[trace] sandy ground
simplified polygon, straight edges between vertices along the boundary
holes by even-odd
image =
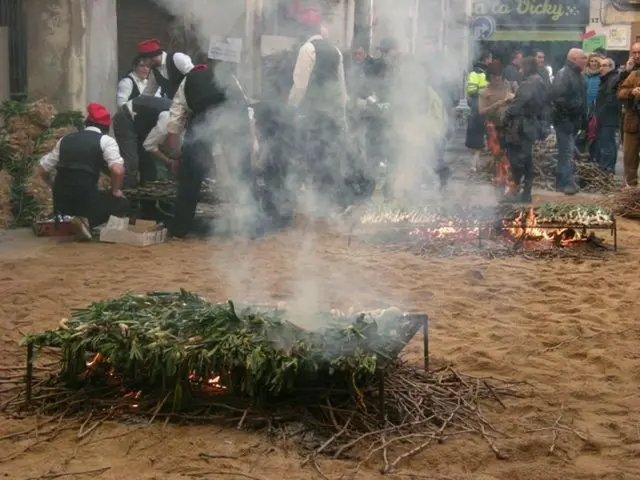
[[[521,258],[485,260],[476,257],[422,258],[406,253],[391,253],[357,243],[348,248],[344,237],[324,232],[312,243],[304,242],[299,232],[290,232],[246,244],[230,240],[193,240],[174,242],[146,249],[100,244],[75,244],[6,235],[0,241],[0,338],[3,353],[0,365],[5,371],[25,360],[17,342],[25,332],[53,327],[76,306],[129,291],[188,289],[215,300],[246,292],[245,299],[266,302],[286,301],[299,292],[300,279],[316,278],[309,284],[335,307],[344,308],[354,304],[373,306],[390,303],[431,314],[431,352],[435,361],[451,363],[463,373],[529,382],[536,393],[529,398],[505,398],[506,410],[492,407],[487,413],[493,424],[507,435],[498,446],[509,458],[500,461],[481,439],[471,436],[435,445],[403,466],[400,474],[385,477],[395,479],[640,479],[640,332],[638,308],[640,244],[640,225],[624,220],[619,223],[620,251],[606,260],[529,261]],[[71,424],[55,441],[35,444],[37,437],[7,438],[34,425],[34,418],[16,419],[0,416],[0,474],[9,479],[54,478],[51,473],[76,472],[110,466],[104,473],[63,478],[134,479],[187,479],[202,471],[212,472],[207,478],[242,479],[233,472],[265,479],[322,479],[312,467],[301,468],[295,445],[273,445],[257,434],[212,427],[102,425],[84,439],[77,440],[78,425]],[[329,479],[350,478],[355,464],[322,459],[319,466]],[[548,452],[555,438],[549,429],[562,414],[562,422],[576,431],[560,431],[553,454]],[[422,338],[416,338],[405,353],[408,359],[420,362]],[[359,472],[356,478],[373,479],[380,477],[377,460]],[[200,452],[230,457],[207,462],[199,458]]]

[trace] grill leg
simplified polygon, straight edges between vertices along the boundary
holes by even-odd
[[[32,385],[33,377],[34,347],[32,343],[28,343],[27,348],[27,354],[26,377],[26,398],[27,404],[31,404],[32,398]]]
[[[385,374],[383,370],[378,370],[377,377],[378,375],[378,384],[379,406],[379,420],[381,427],[384,427],[386,419],[385,406],[385,389],[384,384],[385,378]]]
[[[428,316],[425,315],[424,321],[423,332],[423,339],[424,351],[423,353],[424,357],[424,365],[425,371],[429,371],[429,347],[428,324]]]

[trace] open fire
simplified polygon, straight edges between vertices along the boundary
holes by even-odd
[[[579,242],[583,242],[589,239],[584,228],[582,233],[571,227],[555,226],[541,226],[538,221],[534,208],[530,207],[526,212],[520,212],[513,221],[503,220],[503,231],[510,239],[518,241],[531,242],[553,242],[553,245],[567,247]]]
[[[596,205],[578,205],[549,203],[535,207],[531,206],[503,205],[489,209],[460,212],[432,211],[427,207],[414,210],[404,210],[397,207],[387,212],[378,210],[365,214],[361,219],[361,225],[368,228],[369,233],[375,235],[379,234],[393,242],[415,239],[437,244],[449,245],[488,241],[494,242],[513,243],[520,247],[538,249],[545,246],[563,248],[592,243],[604,249],[602,241],[593,232],[597,230],[610,230],[613,237],[613,248],[617,249],[617,240],[615,219],[613,213]]]
[[[119,378],[109,361],[102,353],[96,353],[86,364],[87,369],[82,376],[86,379],[94,376],[103,378],[108,385],[115,387],[122,395],[120,397],[128,403],[130,408],[135,409],[139,407],[139,403],[143,394],[142,390],[130,390],[123,387],[123,379]],[[207,394],[214,395],[223,394],[229,388],[222,383],[222,376],[216,372],[204,377],[200,375],[195,371],[191,371],[187,378],[190,385]]]

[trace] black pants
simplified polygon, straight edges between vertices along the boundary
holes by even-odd
[[[513,180],[518,188],[522,185],[522,198],[526,201],[530,201],[533,181],[533,142],[527,138],[522,138],[519,143],[507,143],[507,153],[511,167]]]
[[[125,217],[129,215],[130,207],[128,200],[124,198],[115,197],[108,192],[98,190],[96,182],[90,177],[81,173],[72,172],[68,174],[59,172],[56,177],[53,188],[54,213],[61,215],[83,217],[87,218],[92,229],[107,222],[110,216]]]
[[[119,108],[113,117],[113,128],[115,138],[119,146],[122,157],[125,163],[125,173],[124,188],[136,188],[138,184],[156,180],[158,176],[158,172],[155,157],[150,153],[144,150],[143,145],[144,139],[140,139],[138,135],[132,118],[128,109],[124,106]]]
[[[212,154],[213,140],[204,139],[200,135],[197,139],[192,133],[192,129],[188,126],[182,149],[182,162],[180,166],[178,177],[178,189],[173,218],[170,227],[170,235],[177,237],[184,237],[191,230],[197,205],[201,196],[201,186],[203,181],[212,170],[215,162]]]
[[[307,173],[306,177],[315,192],[330,200],[340,187],[341,180],[345,163],[345,146],[344,129],[339,120],[323,113],[309,113],[302,119],[302,134],[301,139],[304,144],[304,166]]]
[[[125,163],[125,173],[124,188],[134,188],[138,186],[140,161],[139,150],[139,141],[131,115],[126,107],[124,106],[119,108],[113,117],[113,126],[114,136],[118,144],[121,155]]]

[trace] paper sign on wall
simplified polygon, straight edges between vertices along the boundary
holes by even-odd
[[[240,62],[242,50],[242,38],[236,38],[216,36],[210,37],[210,42],[208,54],[209,59],[229,62],[238,63]]]
[[[608,36],[607,40],[607,44],[609,49],[621,49],[626,50],[630,48],[630,26],[625,26],[623,27],[610,27]]]
[[[591,53],[600,48],[606,49],[606,35],[596,35],[583,40],[583,50],[587,53]]]

